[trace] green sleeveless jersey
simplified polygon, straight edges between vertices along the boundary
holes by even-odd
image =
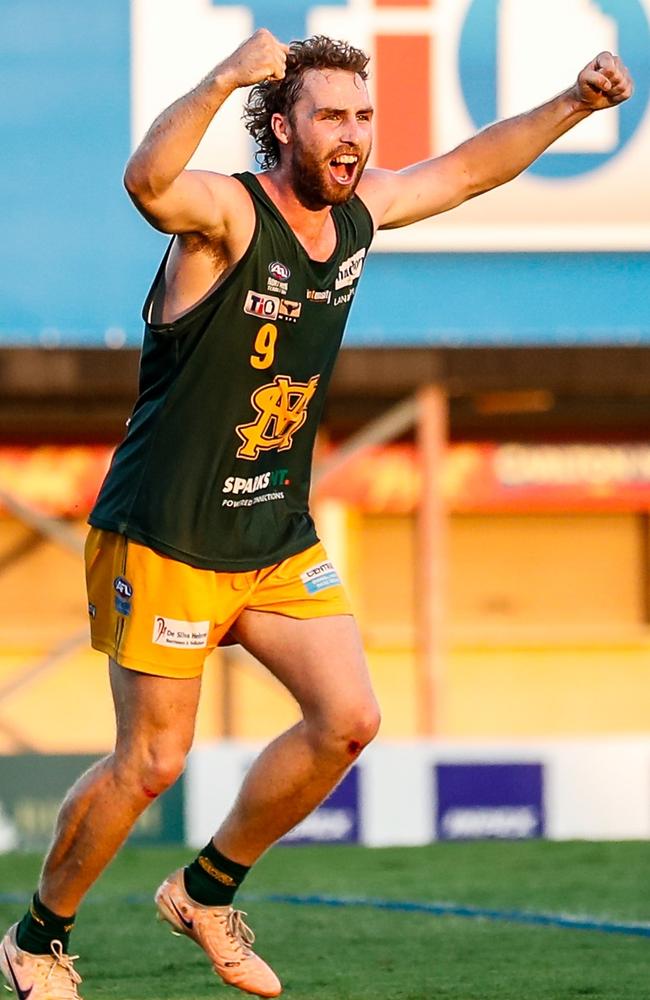
[[[151,311],[163,277],[167,251],[144,305],[145,332],[140,368],[139,394],[124,441],[118,447],[89,521],[94,526],[123,534],[157,551],[197,567],[225,571],[244,571],[272,565],[318,541],[308,507],[312,451],[328,384],[373,231],[370,215],[358,196],[331,209],[338,239],[335,251],[327,262],[312,261],[253,173],[235,175],[253,197],[257,222],[250,246],[232,272],[209,296],[172,324],[152,323]]]

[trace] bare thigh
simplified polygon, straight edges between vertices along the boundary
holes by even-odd
[[[111,686],[115,708],[117,729],[116,744],[116,756],[124,754],[151,763],[162,763],[186,754],[191,747],[201,687],[201,677],[176,679],[150,675],[123,668],[114,661],[109,659]]]
[[[267,612],[247,610],[240,616],[232,630],[237,640],[253,655],[285,686],[298,702],[306,718],[347,715],[351,712],[377,712],[377,707],[357,625],[352,615],[341,615],[302,620]]]

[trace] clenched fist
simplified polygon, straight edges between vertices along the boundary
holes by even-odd
[[[288,46],[280,42],[266,29],[259,29],[233,52],[219,67],[219,72],[230,77],[235,87],[248,87],[267,79],[282,80],[285,75]]]
[[[578,100],[588,109],[594,111],[614,107],[622,103],[631,97],[634,87],[629,71],[619,58],[608,52],[602,52],[590,63],[585,67],[579,75],[574,89]]]

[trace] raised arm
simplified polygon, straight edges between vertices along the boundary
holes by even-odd
[[[211,71],[194,89],[171,105],[157,118],[128,162],[124,177],[125,186],[136,207],[155,228],[168,233],[194,232],[216,234],[224,232],[242,194],[242,187],[230,177],[207,171],[189,171],[186,167],[215,115],[229,95],[237,88],[250,86],[266,78],[281,79],[284,75],[288,47],[278,42],[270,32],[261,28],[230,56]]]
[[[537,109],[490,126],[446,155],[416,164],[400,171],[368,170],[359,186],[359,192],[372,213],[378,228],[397,228],[449,210],[469,199],[510,181],[528,167],[559,137],[594,112],[619,105],[631,96],[633,87],[629,72],[619,59],[605,51],[583,69],[573,87]]]

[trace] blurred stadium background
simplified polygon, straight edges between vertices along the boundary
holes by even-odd
[[[255,0],[247,5],[206,0],[4,0],[0,8],[3,150],[0,167],[3,232],[0,278],[0,848],[41,846],[47,839],[59,797],[87,759],[111,749],[113,728],[103,657],[89,649],[81,554],[87,513],[135,398],[141,305],[165,243],[137,215],[120,185],[124,162],[151,119],[253,30],[263,24],[284,39],[321,31],[359,43],[373,55],[371,84],[377,109],[376,164],[396,168],[449,148],[497,117],[527,109],[571,83],[580,68],[600,49],[619,50],[636,78],[637,94],[627,107],[582,125],[518,181],[443,218],[379,237],[366,269],[331,391],[317,457],[313,503],[321,533],[353,597],[384,716],[381,741],[296,840],[405,844],[469,837],[649,837],[650,833],[650,396],[650,201],[646,192],[650,144],[650,0],[563,0],[534,6],[522,0]],[[200,843],[229,798],[256,745],[295,719],[295,705],[259,666],[236,649],[214,655],[207,670],[196,747],[185,781],[149,813],[137,831],[140,840]],[[198,152],[195,162],[228,171],[252,165],[235,94]]]

